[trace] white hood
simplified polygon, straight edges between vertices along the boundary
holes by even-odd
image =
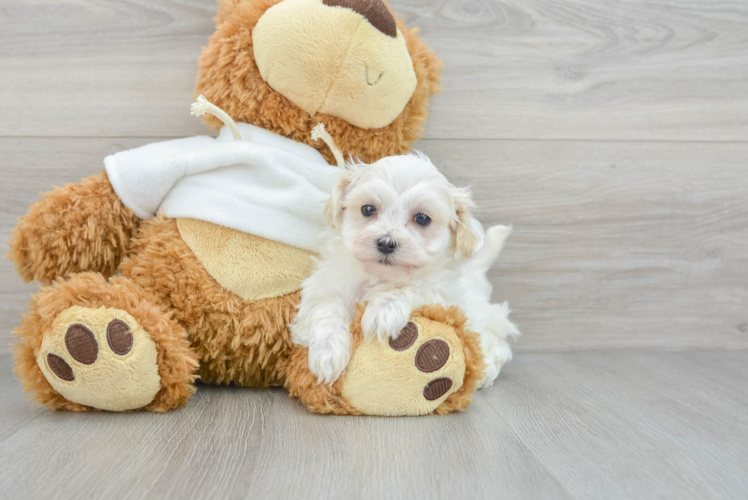
[[[317,251],[317,236],[324,226],[323,209],[342,170],[337,167],[329,165],[316,149],[252,125],[238,124],[243,141],[234,141],[228,127],[223,127],[218,138],[200,136],[152,144],[108,156],[105,160],[105,167],[115,191],[125,205],[141,218],[150,218],[160,211],[170,218],[192,218],[206,221],[312,251]]]

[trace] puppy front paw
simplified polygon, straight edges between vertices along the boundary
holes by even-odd
[[[482,346],[486,367],[483,373],[483,378],[477,383],[477,388],[480,389],[491,387],[498,376],[504,364],[512,359],[511,346],[504,340],[498,339],[489,346]]]
[[[339,378],[347,366],[351,356],[351,345],[350,334],[347,330],[341,334],[327,335],[323,338],[316,341],[312,341],[309,346],[308,357],[310,371],[318,377],[318,383],[332,384]]]
[[[408,304],[401,301],[384,298],[376,298],[368,304],[362,318],[362,327],[364,338],[369,341],[376,337],[383,342],[391,338],[395,339],[407,324],[410,318],[412,312]]]

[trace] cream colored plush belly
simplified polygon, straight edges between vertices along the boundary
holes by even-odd
[[[313,266],[312,252],[211,223],[192,219],[177,219],[177,226],[182,238],[211,276],[226,289],[246,300],[256,300],[279,297],[299,290],[303,281],[311,274]]]

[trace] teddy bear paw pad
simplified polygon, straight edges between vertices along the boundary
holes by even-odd
[[[142,329],[134,318],[122,310],[104,308],[94,309],[75,306],[64,311],[54,321],[51,329],[43,338],[37,361],[45,377],[55,390],[70,401],[102,410],[123,411],[140,408],[152,402],[161,387],[161,380],[158,372],[156,344],[149,334]]]
[[[366,414],[375,415],[420,415],[433,412],[451,394],[461,387],[464,379],[466,364],[461,342],[452,327],[424,318],[412,319],[396,339],[390,339],[387,344],[376,341],[362,343],[355,351],[343,377],[342,394],[353,406]]]

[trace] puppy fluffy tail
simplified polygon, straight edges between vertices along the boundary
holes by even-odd
[[[480,251],[472,257],[469,264],[472,269],[477,272],[483,274],[487,273],[500,254],[508,237],[512,231],[512,226],[496,225],[488,229],[485,234],[484,244]]]

